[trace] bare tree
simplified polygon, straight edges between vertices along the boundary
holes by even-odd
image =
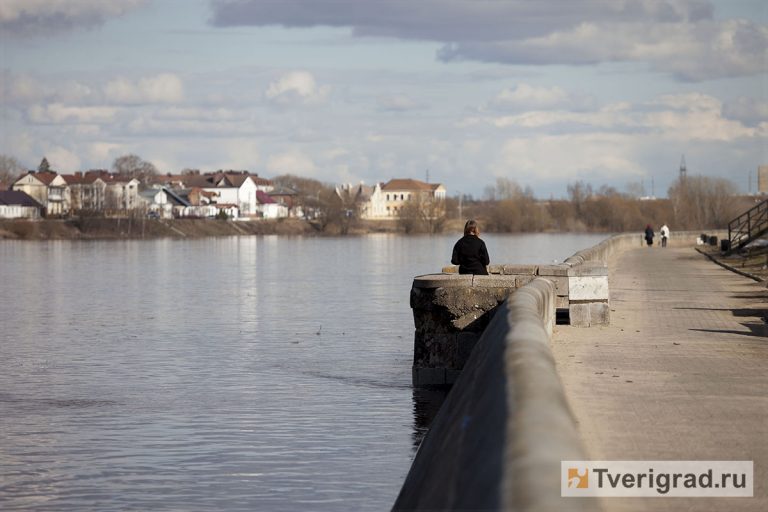
[[[150,162],[144,160],[134,154],[128,154],[116,158],[112,166],[113,171],[123,177],[130,178],[135,178],[144,183],[148,177],[159,174],[157,168]]]
[[[407,234],[419,232],[434,233],[441,232],[447,219],[446,210],[444,201],[424,194],[414,194],[412,198],[403,205],[398,212],[398,224]]]
[[[675,217],[675,223],[681,228],[686,229],[709,228],[722,228],[738,214],[738,208],[733,199],[737,192],[737,188],[733,183],[726,179],[701,176],[690,176],[685,178],[680,178],[669,188],[668,195],[672,203]]]
[[[20,164],[16,158],[6,155],[0,154],[0,185],[4,185],[10,187],[19,177],[25,171],[24,167]]]

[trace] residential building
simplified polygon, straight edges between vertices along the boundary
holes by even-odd
[[[211,174],[183,176],[184,186],[192,188],[199,188],[207,192],[213,192],[217,194],[214,202],[218,204],[235,205],[239,210],[239,216],[256,216],[258,212],[258,204],[256,196],[257,191],[269,192],[272,188],[271,182],[247,171],[221,171]]]
[[[7,219],[39,219],[42,215],[44,208],[45,207],[25,192],[19,191],[8,190],[6,191],[0,191],[0,218]]]
[[[30,171],[19,178],[12,186],[12,190],[26,193],[33,198],[45,208],[45,214],[48,216],[63,216],[68,214],[71,208],[70,201],[70,191],[67,183],[62,176],[55,172],[40,172]]]
[[[445,200],[446,194],[446,188],[441,184],[433,184],[411,179],[392,179],[380,187],[384,202],[384,218],[397,218],[405,206],[411,201],[418,201],[422,203],[441,203]]]
[[[271,219],[288,217],[288,207],[275,201],[270,195],[263,191],[260,190],[256,192],[258,207],[258,213],[261,218],[267,219]]]
[[[758,167],[758,193],[763,194],[768,194],[768,165],[762,165]]]
[[[358,185],[347,184],[336,187],[336,193],[347,207],[354,208],[359,218],[364,219],[383,219],[388,217],[381,185],[377,183],[373,186],[367,186],[362,183]]]

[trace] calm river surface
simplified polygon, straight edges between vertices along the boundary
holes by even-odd
[[[241,237],[199,240],[0,242],[0,510],[116,511],[121,510],[302,510],[388,510],[397,496],[430,411],[429,396],[415,393],[410,386],[413,324],[409,304],[409,289],[414,275],[438,271],[448,261],[455,236],[414,237],[374,235],[350,238]],[[601,235],[488,235],[484,235],[493,263],[546,263],[564,258],[605,238]]]

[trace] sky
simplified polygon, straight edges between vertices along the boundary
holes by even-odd
[[[664,197],[685,155],[688,174],[730,179],[742,192],[755,191],[757,167],[768,163],[768,1],[753,0],[0,0],[0,151],[35,169],[44,155],[60,173],[110,167],[115,158],[131,152],[151,162],[164,174],[185,170],[247,169],[267,178],[290,173],[334,183],[373,183],[394,178],[412,178],[445,184],[449,197],[460,193],[481,197],[484,189],[502,177],[532,189],[537,198],[565,197],[568,185],[578,181],[628,192],[643,186],[646,194]]]

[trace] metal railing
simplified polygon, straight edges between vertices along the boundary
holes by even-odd
[[[753,240],[768,232],[768,200],[765,200],[733,220],[728,224],[728,237],[731,249],[740,249]]]

